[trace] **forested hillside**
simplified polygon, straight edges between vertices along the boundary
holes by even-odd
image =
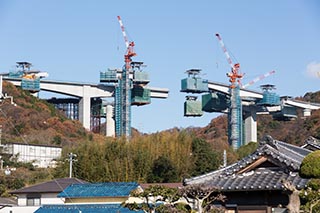
[[[78,154],[77,162],[75,164],[75,176],[90,181],[98,182],[105,181],[137,181],[143,183],[150,182],[180,182],[183,178],[201,174],[207,172],[217,169],[221,164],[222,157],[204,140],[194,137],[188,132],[183,130],[173,129],[173,130],[153,134],[133,137],[128,143],[126,139],[107,139],[102,143],[98,143],[86,142],[71,150],[66,150],[67,152],[71,151]],[[60,166],[56,170],[54,176],[59,177],[68,175],[68,166],[61,162]]]
[[[0,123],[2,126],[2,142],[19,142],[37,144],[67,145],[71,145],[74,143],[89,140],[100,141],[104,139],[99,135],[90,133],[84,129],[79,121],[73,121],[66,118],[63,113],[55,109],[53,105],[49,104],[45,101],[39,99],[33,96],[27,91],[22,90],[5,81],[3,83],[3,93],[9,96],[13,96],[13,100],[16,105],[15,106],[10,103],[10,99],[6,99],[1,102],[0,112]]]

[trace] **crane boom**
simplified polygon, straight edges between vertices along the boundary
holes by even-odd
[[[275,73],[274,69],[273,71],[268,72],[254,79],[248,83],[242,86],[242,88],[246,88],[259,81]]]
[[[136,56],[136,54],[133,49],[135,45],[133,41],[129,41],[127,36],[126,33],[125,28],[122,21],[120,16],[117,16],[120,26],[124,39],[127,50],[125,51],[127,51],[125,55],[125,60],[127,68],[128,70],[131,62],[131,57]]]
[[[130,47],[129,46],[129,42],[126,34],[125,28],[123,24],[120,16],[117,16],[120,26],[122,32],[125,42],[126,48]]]
[[[241,84],[241,82],[240,81],[244,74],[241,74],[240,71],[240,64],[238,63],[233,64],[233,63],[230,56],[228,52],[220,35],[220,34],[217,33],[215,34],[219,41],[223,51],[225,54],[228,62],[231,67],[231,72],[226,74],[229,78],[230,83],[231,82],[230,88],[234,88],[238,86],[236,84],[237,82],[240,86]]]
[[[217,33],[215,34],[218,39],[219,42],[221,46],[223,51],[226,56],[228,63],[233,70],[233,68],[234,66],[230,56],[221,37],[220,34]]]

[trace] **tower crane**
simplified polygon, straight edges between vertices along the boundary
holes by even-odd
[[[100,72],[100,82],[108,85],[114,88],[113,96],[115,104],[111,103],[108,112],[114,114],[108,117],[109,126],[106,131],[107,131],[109,136],[124,137],[128,139],[131,135],[131,106],[139,106],[146,105],[151,103],[151,98],[160,98],[160,96],[155,96],[151,92],[154,90],[148,86],[149,82],[150,82],[148,73],[142,69],[146,67],[143,62],[133,61],[132,58],[137,55],[134,49],[135,43],[129,40],[127,36],[126,30],[123,24],[121,17],[117,16],[118,21],[120,26],[126,47],[126,51],[124,55],[124,59],[125,63],[122,69],[109,69],[106,71]]]
[[[244,89],[261,80],[275,73],[275,71],[271,71],[264,74],[254,79],[248,83],[244,85],[241,84],[241,80],[244,75],[243,73],[240,73],[240,63],[233,63],[229,54],[220,35],[217,32],[216,36],[221,46],[224,53],[231,68],[231,72],[227,73],[230,83],[230,103],[228,113],[228,136],[229,144],[232,145],[233,149],[237,149],[244,144],[243,131],[243,127],[242,123],[243,123],[242,101],[240,95],[240,89]]]
[[[130,74],[132,67],[131,68],[132,57],[136,56],[134,49],[135,45],[133,41],[129,41],[126,34],[125,28],[122,21],[120,16],[117,16],[120,26],[124,39],[126,47],[126,52],[124,56],[125,65],[122,70],[122,76],[119,85],[116,89],[116,93],[115,104],[116,109],[120,113],[116,113],[116,120],[121,122],[116,122],[116,132],[117,136],[122,136],[129,137],[131,134],[131,89]]]
[[[230,104],[228,114],[228,139],[229,143],[235,150],[243,145],[243,140],[242,136],[243,131],[242,122],[242,107],[240,94],[241,80],[244,75],[243,73],[240,73],[240,63],[233,63],[229,54],[220,35],[216,32],[216,36],[220,44],[229,64],[231,68],[231,72],[227,73],[227,77],[229,77],[230,87]]]

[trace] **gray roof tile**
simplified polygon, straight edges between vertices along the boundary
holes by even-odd
[[[184,185],[195,184],[203,184],[219,188],[225,190],[271,190],[269,189],[278,190],[283,188],[281,180],[286,179],[291,181],[299,188],[305,187],[308,180],[300,177],[298,173],[301,163],[304,157],[312,151],[273,139],[268,135],[260,144],[256,151],[250,155],[235,163],[224,168],[199,176],[184,180]],[[253,163],[262,158],[262,157],[266,157],[268,161],[274,163],[274,167],[262,167],[257,166],[246,171],[242,170]]]
[[[74,178],[63,178],[59,179],[54,179],[54,180],[42,183],[16,190],[10,192],[10,194],[17,194],[36,193],[58,193],[62,192],[65,188],[72,184],[77,183],[88,183],[85,181],[80,179]]]

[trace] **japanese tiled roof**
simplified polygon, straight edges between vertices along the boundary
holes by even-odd
[[[77,204],[67,205],[59,204],[57,205],[44,205],[35,211],[35,213],[77,213],[81,212],[90,213],[97,213],[114,212],[129,213],[134,212],[141,213],[144,211],[132,211],[127,208],[125,208],[118,204]]]
[[[58,193],[62,192],[65,188],[72,184],[76,183],[80,184],[84,183],[88,183],[85,181],[80,179],[74,178],[63,178],[59,179],[54,179],[54,180],[42,183],[16,190],[9,192],[12,194],[17,194],[36,193]]]
[[[135,182],[107,182],[105,183],[97,183],[77,184],[73,184],[68,187],[62,192],[57,196],[60,197],[77,198],[90,197],[124,197],[129,196],[130,192],[135,189],[137,189],[139,185]]]
[[[312,151],[283,142],[275,140],[270,136],[266,136],[260,143],[256,151],[238,162],[221,169],[199,176],[184,180],[184,185],[199,184],[203,184],[210,187],[215,187],[224,191],[253,190],[282,190],[284,185],[280,184],[282,180],[288,180],[294,184],[299,189],[306,187],[308,179],[304,179],[299,176],[299,171],[300,165],[304,157]],[[267,162],[269,162],[268,166],[262,167],[265,158]],[[261,163],[258,162],[262,159]]]
[[[318,150],[320,150],[320,140],[317,139],[311,136],[309,137],[305,140],[305,144],[302,147],[313,151]]]

